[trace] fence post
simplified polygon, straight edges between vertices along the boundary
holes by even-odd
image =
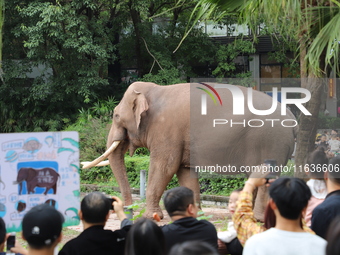
[[[146,175],[146,170],[140,170],[140,198],[143,199],[145,198],[145,191]]]

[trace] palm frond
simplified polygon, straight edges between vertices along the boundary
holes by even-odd
[[[338,12],[323,26],[314,39],[311,44],[307,53],[306,58],[310,67],[315,72],[320,73],[320,59],[324,57],[326,65],[330,66],[338,72],[339,72],[339,65],[340,43],[340,31],[339,27],[340,21],[340,12],[338,7]]]

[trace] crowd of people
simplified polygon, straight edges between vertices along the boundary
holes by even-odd
[[[332,129],[329,134],[328,130],[324,130],[322,133],[318,133],[316,137],[315,144],[315,148],[322,147],[323,147],[326,153],[329,158],[336,156],[340,153],[340,138],[338,132],[338,130],[334,129]]]
[[[176,255],[203,254],[207,255],[228,254],[235,255],[242,254],[246,255],[287,254],[300,254],[331,255],[340,254],[340,173],[340,155],[330,157],[325,147],[321,144],[307,157],[305,170],[309,177],[309,181],[291,177],[282,177],[275,179],[266,178],[270,172],[265,165],[258,166],[260,171],[253,172],[245,183],[244,187],[233,191],[230,196],[228,208],[232,218],[226,231],[218,232],[213,224],[206,220],[197,220],[197,214],[200,208],[196,203],[193,191],[185,187],[177,187],[166,191],[163,197],[164,206],[171,219],[171,223],[161,226],[157,225],[155,220],[143,218],[134,223],[126,218],[123,208],[123,201],[116,197],[112,203],[105,195],[99,192],[93,192],[87,195],[82,199],[79,212],[79,216],[83,224],[83,231],[75,238],[69,241],[58,251],[59,255],[115,254],[136,255]],[[27,241],[28,249],[24,249],[17,243],[10,250],[15,254],[40,255],[49,255],[56,254],[56,247],[62,238],[62,225],[65,218],[53,207],[46,204],[34,206],[22,219],[22,238]],[[260,222],[254,217],[253,208],[253,195],[255,190],[262,185],[268,186],[269,197],[264,216],[264,222]],[[109,209],[112,205],[118,218],[121,222],[121,228],[114,231],[103,229],[112,211]],[[0,252],[4,250],[4,245],[8,236],[4,221],[0,218]],[[312,165],[327,165],[326,172],[324,166],[322,171],[313,171]]]

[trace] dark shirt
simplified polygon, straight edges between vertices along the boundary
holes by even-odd
[[[104,225],[97,225],[90,227],[86,229],[77,237],[67,242],[59,252],[58,255],[91,255],[95,254],[108,255],[114,255],[124,254],[125,239],[130,228],[132,223],[129,219],[124,219],[121,224],[121,229],[114,231],[108,230],[104,230]]]
[[[228,254],[233,255],[242,255],[243,251],[243,247],[242,245],[238,239],[239,238],[234,238],[231,242],[227,243],[225,243],[227,248]]]
[[[319,236],[325,239],[326,239],[326,235],[328,230],[329,225],[336,216],[340,215],[340,190],[336,190],[328,194],[323,202],[314,209],[312,213],[311,225],[311,229]]]
[[[215,226],[211,223],[205,220],[198,220],[192,217],[186,217],[175,221],[168,225],[162,226],[162,230],[164,234],[165,238],[166,246],[168,252],[175,244],[180,243],[187,241],[197,240],[204,241],[208,243],[217,249],[218,248],[217,241],[217,232]]]

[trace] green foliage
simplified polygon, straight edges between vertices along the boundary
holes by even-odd
[[[228,177],[221,175],[215,175],[208,178],[200,178],[199,181],[201,189],[201,193],[207,194],[224,195],[230,195],[231,192],[236,189],[243,187],[246,180],[247,179],[243,176],[234,176]]]
[[[281,176],[285,176],[294,177],[295,170],[294,172],[295,166],[295,162],[291,160],[290,159],[287,163],[287,169],[290,170],[286,172],[282,172],[281,175]]]
[[[183,14],[174,28],[173,21],[165,19],[157,23],[158,29],[154,29],[154,33],[149,34],[151,24],[144,24],[141,28],[141,32],[144,36],[141,40],[142,47],[141,52],[144,62],[144,74],[142,78],[143,81],[151,81],[163,85],[185,82],[188,77],[192,76],[196,77],[204,74],[196,72],[194,67],[199,63],[204,64],[214,61],[214,55],[216,51],[216,47],[206,34],[203,33],[201,29],[194,29],[191,33],[188,39],[176,53],[172,52],[180,40],[184,32],[186,23],[185,14]],[[133,47],[136,39],[132,30],[131,33],[126,35],[120,44],[120,52],[125,65],[132,65],[134,59],[130,52]]]
[[[80,126],[88,124],[87,123],[87,122],[94,118],[95,119],[101,119],[102,122],[108,122],[112,119],[113,111],[116,106],[119,102],[113,97],[109,97],[108,99],[104,100],[100,100],[94,103],[94,105],[86,109],[82,108],[79,110],[79,114],[76,123],[74,124]]]
[[[232,43],[225,45],[221,45],[218,50],[216,55],[216,59],[218,63],[217,68],[211,73],[219,78],[228,77],[228,78],[233,77],[237,77],[235,72],[236,70],[236,66],[235,59],[239,56],[245,56],[255,52],[254,44],[250,41],[238,39]],[[251,76],[251,72],[248,72],[248,70],[244,70],[242,76],[246,78]]]
[[[130,211],[128,210],[133,210],[135,213],[136,211],[139,213],[137,213],[129,220],[134,221],[142,217],[146,210],[146,208],[141,208],[141,200],[140,200],[136,202],[135,202],[131,205],[127,206],[128,211],[127,209],[125,212],[126,214],[130,214]],[[143,202],[145,203],[145,199]]]
[[[91,161],[95,158],[104,153],[106,149],[106,144],[107,138],[109,131],[110,126],[105,117],[101,118],[96,118],[95,116],[87,117],[81,114],[76,123],[68,126],[66,131],[78,131],[79,135],[80,153],[80,162],[87,161]],[[88,169],[82,169],[80,172],[80,177],[83,183],[93,183],[113,181],[114,179],[110,166],[105,166],[103,167],[95,167]]]
[[[159,70],[157,74],[153,74],[151,73],[144,75],[141,81],[153,82],[160,85],[165,85],[181,83],[185,82],[185,80],[181,80],[181,75],[178,69],[174,68],[170,68],[172,69],[165,69]]]
[[[318,129],[338,129],[340,126],[340,118],[336,117],[325,116],[324,114],[319,114],[318,123]]]
[[[139,188],[140,184],[140,170],[148,170],[149,168],[149,156],[136,156],[132,157],[128,156],[125,156],[125,164],[128,177],[131,187],[134,187]]]
[[[117,30],[107,28],[112,23],[108,9],[112,8],[111,2],[105,1],[98,3],[92,0],[86,1],[66,1],[14,0],[6,2],[6,19],[4,47],[4,82],[0,86],[0,105],[2,113],[0,119],[2,132],[41,131],[61,130],[67,125],[76,120],[79,109],[87,110],[88,104],[106,98],[112,89],[109,87],[107,67],[115,58],[112,34]]]
[[[203,211],[200,211],[196,214],[198,214],[197,220],[208,220],[213,217],[213,215],[209,215],[205,216]]]
[[[135,155],[145,155],[149,156],[150,154],[149,150],[147,148],[143,147],[139,148],[138,147],[135,151]]]

